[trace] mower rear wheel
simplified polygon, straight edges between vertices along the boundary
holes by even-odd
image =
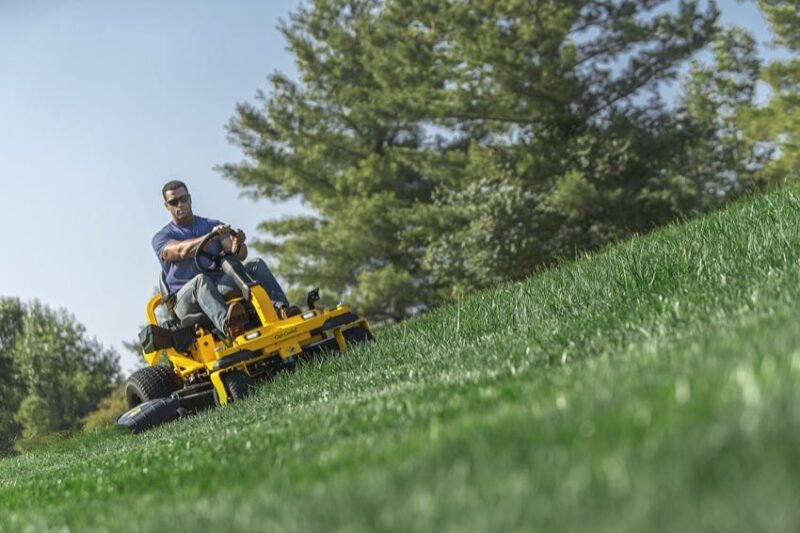
[[[144,402],[154,399],[163,398],[167,398],[180,387],[180,378],[171,367],[161,366],[150,366],[138,370],[132,374],[126,383],[125,388],[126,401],[130,409]]]
[[[252,386],[251,379],[243,372],[239,370],[236,370],[224,373],[221,377],[222,381],[228,396],[228,403],[242,400],[249,395]],[[220,404],[216,389],[214,395],[216,405]]]
[[[344,331],[343,334],[348,344],[349,345],[353,345],[369,341],[375,341],[374,337],[367,329],[362,326],[356,326]]]

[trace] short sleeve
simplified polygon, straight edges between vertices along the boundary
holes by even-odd
[[[162,257],[162,253],[163,249],[173,238],[167,226],[161,230],[153,237],[152,242],[152,246],[155,253],[159,261],[163,263]]]

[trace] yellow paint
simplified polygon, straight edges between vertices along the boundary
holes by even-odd
[[[336,328],[334,331],[335,338],[340,351],[344,353],[347,349],[346,341],[342,333],[341,328]]]
[[[228,400],[227,393],[221,378],[221,372],[217,371],[210,374],[210,378],[216,392],[220,405],[227,405]]]
[[[217,344],[213,336],[209,333],[205,333],[198,337],[193,356],[200,362],[204,364],[214,363],[218,357],[218,353],[216,350]]]
[[[251,296],[250,300],[256,311],[262,324],[267,325],[278,321],[278,317],[273,304],[267,293],[260,285],[250,287]]]
[[[148,324],[157,324],[157,320],[155,314],[155,310],[157,306],[161,303],[162,299],[161,295],[154,295],[148,302],[146,306],[146,313]]]

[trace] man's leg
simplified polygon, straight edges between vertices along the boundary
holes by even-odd
[[[264,288],[272,301],[276,309],[289,305],[287,297],[274,276],[269,269],[263,260],[258,259],[246,263],[244,266],[248,274]],[[241,295],[241,292],[234,282],[226,273],[217,280],[217,288],[219,292],[226,300],[231,297]]]
[[[245,264],[245,268],[252,277],[261,284],[268,294],[273,303],[276,308],[284,307],[289,305],[288,300],[283,290],[277,280],[264,261],[260,259],[256,259]]]
[[[188,315],[203,312],[220,332],[226,333],[226,324],[227,306],[223,297],[217,288],[216,282],[210,275],[200,273],[178,291],[174,311],[178,318],[182,319]]]

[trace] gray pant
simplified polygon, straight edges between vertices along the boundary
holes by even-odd
[[[188,282],[177,292],[174,312],[180,320],[199,314],[205,314],[220,332],[225,332],[225,320],[227,313],[226,298],[242,294],[230,277],[223,273],[206,274],[201,273]],[[276,308],[289,304],[284,292],[264,261],[259,259],[244,263],[245,271],[265,289]]]

